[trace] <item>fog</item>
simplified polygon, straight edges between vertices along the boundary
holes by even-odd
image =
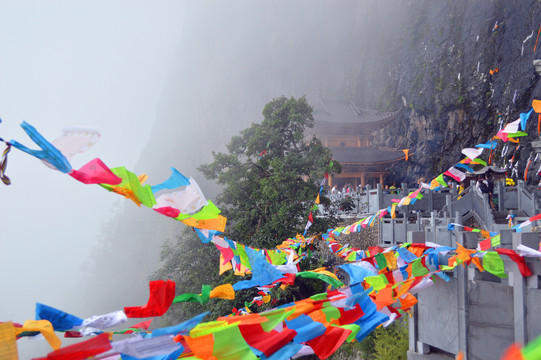
[[[110,166],[123,166],[133,169],[149,137],[150,130],[156,119],[156,109],[173,52],[181,37],[184,3],[177,1],[45,1],[0,2],[0,136],[6,140],[14,139],[32,148],[37,148],[18,125],[24,120],[35,126],[50,141],[60,135],[63,127],[86,125],[98,128],[102,134],[101,141],[88,152],[74,158],[72,164],[75,169],[97,156]],[[41,302],[73,313],[83,318],[93,315],[86,310],[94,299],[85,292],[85,273],[89,267],[89,254],[99,240],[103,224],[121,208],[125,200],[96,186],[84,185],[61,173],[45,167],[39,160],[13,148],[8,157],[7,175],[12,179],[12,186],[0,186],[0,260],[2,272],[0,283],[2,298],[0,302],[0,321],[23,322],[34,317],[35,302]],[[46,354],[50,349],[45,341],[33,342],[23,339],[18,342],[20,359]],[[94,297],[108,297],[110,293],[95,293]],[[117,310],[106,308],[101,313]]]
[[[149,183],[154,184],[165,180],[172,165],[188,176],[194,176],[212,199],[218,188],[197,172],[198,165],[211,161],[211,150],[223,150],[231,135],[261,119],[262,106],[281,95],[298,97],[306,95],[311,102],[319,96],[333,99],[358,98],[372,85],[359,82],[368,54],[363,44],[377,28],[385,30],[392,22],[384,11],[364,22],[367,7],[379,9],[379,2],[337,1],[172,1],[148,2],[121,1],[49,2],[45,5],[37,1],[0,4],[0,122],[0,137],[32,145],[18,124],[25,119],[49,139],[54,139],[64,126],[89,125],[100,128],[102,135],[101,141],[86,153],[75,158],[72,165],[75,169],[97,156],[110,166],[122,166],[150,176]],[[35,302],[42,302],[82,317],[105,313],[146,302],[149,275],[159,266],[159,253],[162,242],[178,235],[185,226],[95,186],[84,185],[61,173],[46,167],[38,160],[13,148],[6,171],[14,184],[0,187],[1,218],[0,252],[3,275],[0,281],[3,297],[0,303],[0,319],[21,322],[34,317]],[[46,344],[37,348],[25,340],[18,342],[21,359],[34,350],[33,355],[43,355],[49,350]]]

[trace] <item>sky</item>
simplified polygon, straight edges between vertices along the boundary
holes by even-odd
[[[97,156],[111,167],[122,166],[133,169],[149,139],[149,135],[156,118],[156,110],[175,48],[181,39],[185,2],[175,0],[145,1],[124,0],[60,1],[0,1],[0,137],[6,140],[14,139],[31,148],[37,148],[18,125],[24,120],[31,124],[46,138],[52,141],[61,134],[62,127],[89,126],[99,129],[102,135],[100,141],[85,154],[77,155],[72,162],[73,168],[78,168]],[[81,308],[70,303],[81,287],[80,276],[88,262],[89,253],[98,240],[101,227],[126,200],[94,185],[83,185],[67,175],[46,167],[39,160],[13,148],[9,155],[6,173],[13,183],[8,187],[0,183],[0,285],[2,297],[0,304],[0,321],[23,322],[34,317],[35,302],[40,302],[68,311]],[[24,341],[19,341],[19,353],[22,359],[30,356],[26,347],[33,348]],[[84,318],[95,314],[74,314]],[[46,354],[40,351],[32,356]],[[5,148],[0,142],[0,152]]]

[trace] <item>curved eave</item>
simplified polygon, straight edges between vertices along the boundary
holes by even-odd
[[[314,127],[310,129],[307,129],[307,133],[311,133],[317,135],[341,135],[345,133],[356,135],[367,135],[383,127],[388,125],[397,119],[404,110],[400,110],[391,114],[394,114],[387,118],[378,120],[370,121],[348,122],[349,123],[341,122],[325,121],[314,119]]]
[[[402,157],[392,160],[383,161],[379,162],[343,162],[337,159],[336,160],[342,165],[371,165],[388,164],[397,162],[403,160],[405,160],[405,156],[402,156]]]

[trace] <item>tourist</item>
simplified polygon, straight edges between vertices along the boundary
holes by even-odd
[[[489,203],[492,209],[495,210],[497,209],[493,200],[494,184],[490,173],[489,171],[486,175],[486,179],[485,179],[487,186],[487,191],[489,195]]]
[[[482,194],[487,194],[489,193],[488,184],[486,180],[484,175],[479,175],[476,183],[476,187],[480,190]]]
[[[459,184],[458,190],[458,194],[461,195],[456,199],[458,200],[462,198],[462,193],[464,192],[465,188],[465,181],[461,181]],[[464,193],[463,195],[465,195]]]

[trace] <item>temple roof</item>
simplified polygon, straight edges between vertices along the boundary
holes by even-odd
[[[360,108],[348,100],[337,101],[318,99],[314,107],[313,115],[314,119],[314,127],[312,132],[316,134],[329,133],[329,132],[338,133],[345,131],[351,134],[352,130],[359,134],[367,134],[387,124],[401,115],[403,110],[391,112],[382,112]]]
[[[363,164],[378,164],[395,162],[406,158],[403,150],[390,149],[375,147],[331,147],[333,158],[339,162],[344,164],[348,163]]]

